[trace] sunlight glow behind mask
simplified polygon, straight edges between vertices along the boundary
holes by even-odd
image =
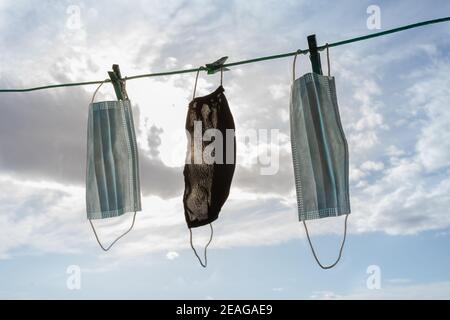
[[[303,222],[314,256],[321,267],[327,269],[336,265],[340,258],[345,241],[348,215],[350,211],[349,190],[349,163],[347,143],[341,123],[337,101],[334,77],[312,73],[308,73],[295,80],[295,56],[293,69],[294,73],[294,79],[291,89],[290,112],[290,128],[299,220]],[[317,258],[310,240],[305,220],[339,216],[347,214],[345,221],[345,232],[339,256],[335,263],[330,266],[324,267]]]

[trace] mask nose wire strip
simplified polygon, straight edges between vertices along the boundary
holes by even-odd
[[[302,221],[304,226],[309,244],[313,255],[317,263],[322,269],[327,270],[325,269],[330,269],[337,265],[341,258],[346,239],[347,231],[347,221],[349,214],[347,214],[345,218],[345,222],[343,239],[340,247],[339,254],[337,258],[334,263],[330,264],[332,265],[325,266],[320,262],[312,244],[308,230],[305,220]]]
[[[105,252],[111,249],[112,246],[119,240],[127,234],[133,229],[135,222],[136,216],[136,212],[135,210],[133,217],[132,223],[129,229],[119,236],[106,248],[103,246],[97,234],[94,226],[91,219],[89,219],[89,221],[95,236],[97,241],[99,245]]]
[[[192,230],[193,229],[189,228],[190,236],[190,244],[193,251],[202,267],[205,268],[207,267],[207,249],[211,242],[213,238],[213,227],[211,223],[210,224],[210,238],[204,249],[204,260],[205,262],[203,263],[196,250],[193,244],[192,237]]]

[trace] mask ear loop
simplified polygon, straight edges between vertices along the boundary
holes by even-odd
[[[108,79],[105,79],[105,81],[104,79],[96,89],[94,92],[94,93],[91,100],[91,104],[93,103],[96,95],[99,90],[104,83],[108,81]]]
[[[293,82],[295,82],[295,76],[296,66],[296,62],[298,54],[298,51],[296,51],[293,62],[293,69],[292,67],[293,71],[292,69],[293,73]]]
[[[110,250],[113,245],[119,240],[127,234],[133,229],[135,223],[136,217],[136,211],[135,211],[133,216],[132,223],[128,230],[127,230],[115,239],[109,246],[105,248],[102,244],[97,234],[94,226],[91,219],[89,219],[89,221],[95,236],[98,243],[102,250],[106,251],[105,252]]]
[[[199,67],[199,69],[197,71],[194,86],[193,95],[192,100],[196,98],[195,97],[197,85],[199,74],[199,73],[202,69],[202,67]],[[223,68],[221,68],[220,71],[221,74],[220,79],[220,86],[224,85],[223,84]]]
[[[202,67],[199,67],[196,74],[195,82],[194,87],[192,100],[196,98],[195,97],[197,85],[199,74],[202,69]]]
[[[210,225],[210,230],[211,228],[210,238],[204,249],[204,260],[205,260],[204,264],[197,252],[193,244],[192,230],[193,229],[189,228],[190,236],[190,244],[192,249],[200,264],[203,268],[207,268],[207,249],[211,242],[213,237],[213,228],[211,222]],[[200,68],[197,70],[194,87],[192,100],[196,99],[195,98],[196,89],[198,80],[199,74],[202,69],[202,67],[198,67]],[[221,81],[222,83],[222,78]]]
[[[204,249],[204,260],[205,262],[203,263],[195,248],[193,244],[192,235],[192,230],[193,229],[189,228],[190,236],[190,243],[191,247],[199,262],[202,267],[205,268],[207,267],[207,249],[211,242],[212,242],[213,236],[213,227],[211,223],[210,224],[210,238]]]
[[[295,82],[295,76],[296,66],[296,62],[298,54],[305,54],[309,51],[297,50],[295,53],[294,57],[292,70],[293,76],[293,82]]]
[[[329,49],[329,45],[330,44],[326,43],[326,47],[327,61],[328,77],[330,77],[330,62]]]
[[[114,244],[123,237],[130,232],[133,228],[135,223],[136,215],[137,212],[135,211],[133,216],[132,223],[129,229],[115,239],[109,246],[105,248],[102,244],[98,236],[95,228],[93,224],[92,219],[89,219],[90,224],[96,239],[99,245],[104,252],[109,251]],[[100,83],[100,84],[96,89],[91,100],[91,105],[94,101],[94,99],[101,86],[106,82],[110,80],[108,79],[107,79]]]
[[[309,244],[313,255],[317,263],[322,269],[327,270],[325,269],[330,269],[337,265],[341,258],[346,239],[347,231],[347,222],[349,214],[347,214],[345,218],[345,222],[343,239],[340,247],[339,254],[337,258],[334,263],[330,264],[332,265],[325,266],[320,262],[312,244],[308,230],[305,220],[302,220],[306,233]]]

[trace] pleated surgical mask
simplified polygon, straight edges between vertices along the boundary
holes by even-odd
[[[119,239],[131,230],[134,224],[137,211],[141,211],[141,202],[139,172],[138,153],[131,104],[130,100],[94,102],[95,95],[103,83],[95,91],[89,108],[87,142],[86,196],[86,205],[87,215],[95,235],[102,249],[106,251]],[[106,248],[101,244],[91,220],[117,217],[128,212],[134,212],[133,221],[129,229]]]
[[[296,55],[294,59],[293,70],[293,83],[291,89],[290,112],[290,125],[291,141],[298,209],[299,218],[303,223],[314,256],[321,267],[325,269],[333,268],[340,259],[345,241],[348,215],[350,211],[349,190],[349,163],[348,148],[340,118],[336,94],[335,81],[334,77],[313,73],[308,73],[295,80],[295,67]],[[342,242],[338,259],[331,266],[323,266],[318,259],[311,242],[306,224],[306,220],[340,216],[346,214],[344,237]],[[327,57],[329,62],[328,46],[327,48]]]

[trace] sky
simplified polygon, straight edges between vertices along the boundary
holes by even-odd
[[[182,202],[184,183],[182,171],[186,149],[184,126],[187,106],[192,96],[195,73],[127,81],[127,91],[132,103],[138,141],[143,210],[137,216],[135,228],[106,254],[98,247],[85,213],[85,173],[88,106],[96,86],[70,87],[24,93],[0,93],[0,299],[414,299],[450,299],[450,107],[450,23],[442,23],[342,46],[330,48],[331,75],[335,77],[341,118],[350,149],[350,198],[352,210],[348,223],[348,237],[341,262],[333,270],[321,271],[312,257],[302,224],[298,221],[289,135],[289,98],[292,75],[292,57],[233,67],[224,73],[223,86],[237,127],[237,165],[229,198],[214,225],[214,238],[208,252],[208,268],[201,268],[191,250]],[[119,63],[123,76],[198,67],[227,55],[230,62],[307,48],[307,35],[315,33],[319,44],[329,43],[430,19],[450,16],[449,1],[351,1],[104,1],[0,1],[0,88],[22,88],[58,83],[106,79],[113,63]],[[342,236],[344,217],[309,221],[308,226],[320,258],[326,263],[336,258]],[[100,238],[108,244],[131,224],[132,213],[95,222]],[[220,84],[220,75],[200,74],[196,95],[209,94]],[[242,139],[249,131],[265,132],[278,129],[278,141],[258,134],[256,141]],[[208,241],[208,227],[193,230],[195,243],[199,248]],[[298,56],[296,77],[312,70],[306,55]],[[370,5],[379,7],[380,29],[374,29],[366,22],[371,16]],[[115,99],[111,84],[102,86],[95,100]],[[268,154],[277,156],[276,174],[264,175]],[[326,58],[322,52],[322,67],[327,73]]]

